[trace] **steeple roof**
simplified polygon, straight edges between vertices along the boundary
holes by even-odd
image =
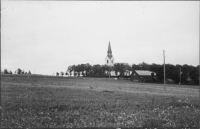
[[[107,55],[111,60],[112,56],[112,52],[110,42],[109,40],[108,52],[107,50]]]
[[[112,54],[110,43],[109,41],[108,52],[111,52]]]

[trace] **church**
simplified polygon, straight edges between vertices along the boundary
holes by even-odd
[[[113,57],[111,48],[110,41],[109,44],[106,58],[105,59],[105,64],[109,66],[114,66],[114,57]]]
[[[110,42],[109,43],[108,48],[107,55],[105,59],[105,65],[112,67],[114,67],[115,60],[112,54],[112,52]],[[111,76],[116,76],[115,71],[112,70],[110,73]],[[107,72],[108,74],[108,71]]]

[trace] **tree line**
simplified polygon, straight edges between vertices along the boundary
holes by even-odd
[[[129,64],[125,63],[117,63],[113,66],[110,67],[106,65],[101,65],[97,64],[95,65],[91,65],[88,63],[86,64],[71,65],[69,66],[67,71],[68,71],[70,76],[72,75],[72,71],[73,71],[75,76],[81,76],[79,75],[90,77],[106,77],[110,76],[110,71],[115,71],[116,76],[119,72],[121,74],[118,76],[124,76],[124,72],[128,70],[131,71],[131,66]]]
[[[61,71],[60,74],[61,76],[66,75],[68,75],[67,71],[66,73],[65,73]],[[56,72],[56,76],[59,76],[59,72]]]
[[[115,74],[119,76],[126,76],[125,75],[126,71],[141,70],[148,70],[156,73],[155,78],[156,76],[156,82],[161,83],[165,82],[164,81],[164,66],[159,64],[151,63],[153,64],[148,64],[144,62],[141,62],[143,63],[129,65],[128,63],[117,63],[113,65],[115,66],[110,67],[106,65],[98,65],[100,64],[92,65],[88,64],[90,63],[85,64],[71,65],[69,66],[65,74],[70,76],[72,75],[72,71],[74,72],[74,76],[81,76],[79,75],[90,77],[107,77],[110,75],[110,71],[115,71]],[[180,83],[180,79],[181,80],[181,84],[192,84],[196,85],[199,84],[199,65],[195,67],[195,66],[185,64],[183,65],[176,64],[178,65],[169,64],[165,64],[165,71],[166,79],[171,79],[175,81],[173,82],[177,84]]]
[[[17,74],[31,74],[31,73],[30,69],[28,72],[24,72],[26,71],[20,69],[19,67],[17,70],[16,69],[14,73]],[[10,71],[5,68],[2,72],[1,70],[1,74],[13,74],[13,73],[10,69]]]
[[[198,85],[199,83],[199,65],[195,67],[195,66],[185,64],[183,65],[176,64],[178,65],[169,64],[165,64],[165,73],[166,79],[170,79],[175,80],[173,81],[177,84],[179,84],[181,80],[181,84],[193,84]],[[137,65],[135,64],[132,65],[132,70],[148,70],[156,73],[156,77],[158,83],[159,82],[163,83],[164,81],[164,67],[163,65],[152,63],[154,64],[148,64],[144,62],[141,63]]]

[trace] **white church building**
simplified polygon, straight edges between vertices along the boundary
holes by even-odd
[[[112,56],[112,52],[110,43],[109,41],[108,48],[107,55],[105,59],[105,65],[109,66],[111,68],[112,67],[113,68],[115,63],[115,59],[113,55]],[[117,73],[117,75],[116,74],[114,70],[111,70],[110,72],[110,76],[117,76],[120,75],[120,72]],[[126,76],[130,76],[132,72],[133,71],[125,71],[124,74]],[[71,75],[72,74],[71,76],[74,77],[74,73],[76,72],[72,71]],[[105,72],[108,76],[109,72],[109,71],[105,71]],[[70,76],[70,74],[68,71],[68,76]],[[82,71],[85,73],[86,73],[86,71]]]
[[[105,64],[111,67],[113,67],[115,62],[115,60],[112,54],[112,52],[110,42],[109,43],[108,48],[107,55],[105,59]],[[116,76],[115,71],[111,70],[113,71],[110,72],[111,76]],[[106,72],[108,72],[107,70]]]
[[[105,59],[105,64],[109,66],[114,66],[114,58],[112,54],[111,46],[110,45],[110,41],[109,44],[106,58]]]

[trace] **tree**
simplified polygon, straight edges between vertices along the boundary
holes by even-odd
[[[152,82],[154,83],[155,81],[154,76],[154,72],[151,73]]]
[[[83,71],[82,74],[82,76],[86,77],[85,76],[85,71]]]
[[[174,76],[175,66],[171,64],[165,64],[165,69],[166,73],[165,71],[166,79],[171,79],[175,80],[175,74]]]
[[[74,76],[78,75],[77,74],[77,72],[74,72]]]
[[[77,73],[79,77],[80,75],[80,74],[84,72],[86,70],[87,64],[77,64],[79,65],[74,65],[70,67],[68,67],[68,70],[74,71],[76,77]]]
[[[6,69],[4,69],[4,74],[8,74],[8,70]]]
[[[100,65],[98,64],[93,66],[94,76],[100,76],[102,74],[102,70]]]
[[[86,71],[86,64],[81,64],[80,66],[80,70],[82,74],[82,76],[85,76],[84,72]]]
[[[180,80],[180,69],[183,67],[181,65],[177,64],[175,67],[174,75],[174,79],[175,83],[179,84]]]
[[[197,67],[193,67],[190,72],[189,75],[189,76],[192,80],[194,84],[198,85],[199,83],[199,78],[198,80],[199,76],[199,64]]]
[[[63,77],[64,73],[63,72],[60,73]]]
[[[150,71],[154,71],[154,72],[158,71],[158,67],[161,65],[153,63],[150,65]]]
[[[128,72],[128,76],[131,70],[132,70],[131,66],[127,63],[122,64],[124,65],[124,72],[126,73],[126,77]]]
[[[140,70],[150,70],[150,65],[144,62],[143,62],[138,65],[141,67],[138,67],[142,69]]]
[[[80,75],[81,69],[81,65],[79,63],[76,67],[75,65],[75,70],[77,73],[79,77]]]
[[[60,73],[56,72],[56,75],[59,76],[59,74]]]
[[[75,66],[75,71],[78,72],[78,76],[80,76],[80,73],[83,73],[86,69],[86,64],[77,64],[79,65]]]
[[[163,72],[164,68],[163,65],[153,63],[150,65],[146,67],[151,71],[156,73],[156,75],[154,75],[154,76],[156,80],[153,81],[159,82],[163,82],[164,80],[164,70]]]
[[[70,74],[71,77],[72,74],[72,70],[73,72],[72,66],[70,66],[69,65],[68,70]]]
[[[119,73],[121,68],[119,63],[115,63],[114,66],[114,70],[116,75],[117,75],[118,71]],[[121,74],[121,73],[120,72],[120,74]]]
[[[107,73],[110,69],[108,65],[103,65],[101,66],[102,74],[103,75],[107,75]]]
[[[92,67],[88,62],[86,65],[85,63],[86,76],[90,76],[92,72]]]
[[[182,83],[185,84],[187,83],[188,74],[190,73],[191,69],[191,67],[189,65],[185,64],[184,64],[181,69],[182,73],[181,75]]]
[[[68,72],[66,71],[65,75],[68,75]]]
[[[77,76],[78,72],[77,73],[78,67],[76,65],[72,65],[72,71],[74,72],[74,76]]]
[[[12,71],[10,70],[9,74],[12,74]]]
[[[72,65],[72,71],[76,72],[76,65]]]
[[[163,65],[158,65],[158,67],[156,73],[156,77],[157,77],[159,81],[163,83],[164,81],[164,69]]]
[[[131,66],[127,63],[125,63],[125,70],[131,71],[132,70]]]
[[[132,71],[137,70],[137,65],[136,64],[132,64]]]
[[[126,64],[128,63],[115,63],[114,65],[114,69],[117,76],[118,71],[119,73],[120,71],[120,76],[124,76],[124,71],[125,73],[126,69],[131,69],[128,67],[130,66]]]
[[[30,69],[28,73],[29,74],[31,74]]]
[[[23,74],[24,74],[24,70],[20,73]]]

